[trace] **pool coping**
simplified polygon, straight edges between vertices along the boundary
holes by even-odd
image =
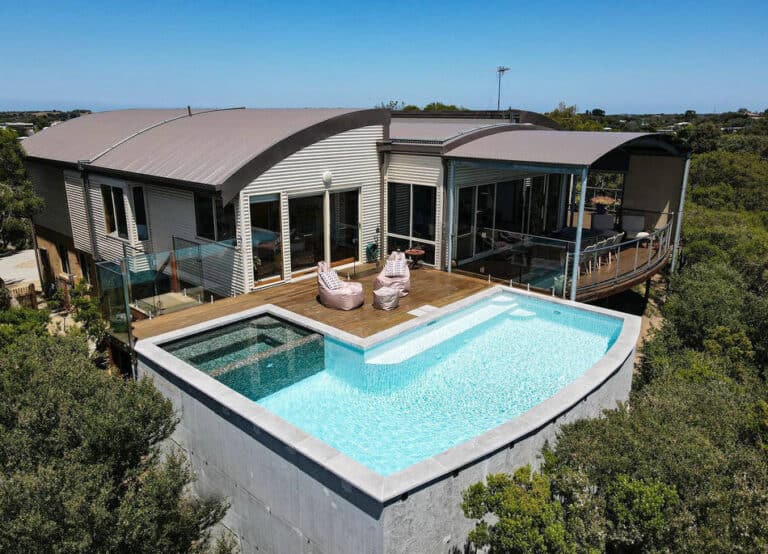
[[[498,285],[365,338],[359,337],[271,304],[267,304],[138,341],[135,346],[136,354],[154,366],[159,364],[164,370],[250,423],[257,429],[270,435],[342,480],[342,487],[351,486],[382,505],[386,505],[430,484],[445,478],[516,443],[557,419],[596,390],[623,366],[624,362],[633,354],[641,326],[641,317],[541,294]],[[162,349],[160,344],[266,313],[279,317],[364,350],[403,333],[455,312],[482,299],[502,292],[531,297],[617,318],[623,321],[622,329],[615,342],[605,355],[579,377],[561,389],[556,394],[520,415],[467,441],[387,476],[379,474],[204,373]]]

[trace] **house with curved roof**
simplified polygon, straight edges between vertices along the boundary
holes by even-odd
[[[339,267],[374,261],[396,249],[422,251],[425,265],[581,300],[603,297],[642,282],[673,258],[682,214],[687,158],[666,136],[648,133],[565,132],[545,116],[525,111],[437,114],[392,113],[381,109],[232,109],[126,110],[89,114],[44,130],[24,141],[29,174],[47,206],[34,223],[44,282],[66,277],[99,279],[106,291],[110,273],[128,278],[132,317],[151,317],[193,304],[240,294],[311,275],[320,260]],[[123,292],[116,287],[112,304],[123,304]],[[603,185],[603,175],[610,175],[610,186]]]

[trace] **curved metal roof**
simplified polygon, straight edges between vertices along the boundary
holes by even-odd
[[[163,181],[196,185],[221,190],[225,203],[234,197],[240,189],[277,162],[304,147],[340,132],[369,125],[387,125],[390,117],[389,111],[380,109],[363,110],[341,109],[230,109],[192,112],[190,116],[186,110],[127,110],[97,113],[77,118],[44,130],[24,141],[23,145],[29,157],[74,164],[84,160],[92,168],[139,178],[146,176]]]
[[[547,130],[524,130],[518,129],[487,135],[462,143],[446,152],[446,157],[476,160],[489,160],[505,162],[577,166],[590,166],[609,153],[623,147],[633,147],[664,151],[673,155],[682,155],[680,151],[669,143],[663,135],[650,133],[555,131]]]

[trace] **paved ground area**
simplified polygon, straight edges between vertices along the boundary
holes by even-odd
[[[37,289],[40,290],[40,284],[34,250],[30,249],[8,256],[0,257],[0,277],[9,288],[34,283]]]

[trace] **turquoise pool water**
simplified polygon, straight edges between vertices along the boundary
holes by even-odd
[[[327,336],[321,341],[301,337],[303,351],[293,352],[293,364],[263,356],[254,364],[242,364],[215,377],[281,417],[380,474],[389,475],[475,437],[529,410],[579,377],[605,354],[621,332],[620,319],[520,295],[502,293],[390,340],[364,352]],[[277,379],[281,386],[264,386]]]

